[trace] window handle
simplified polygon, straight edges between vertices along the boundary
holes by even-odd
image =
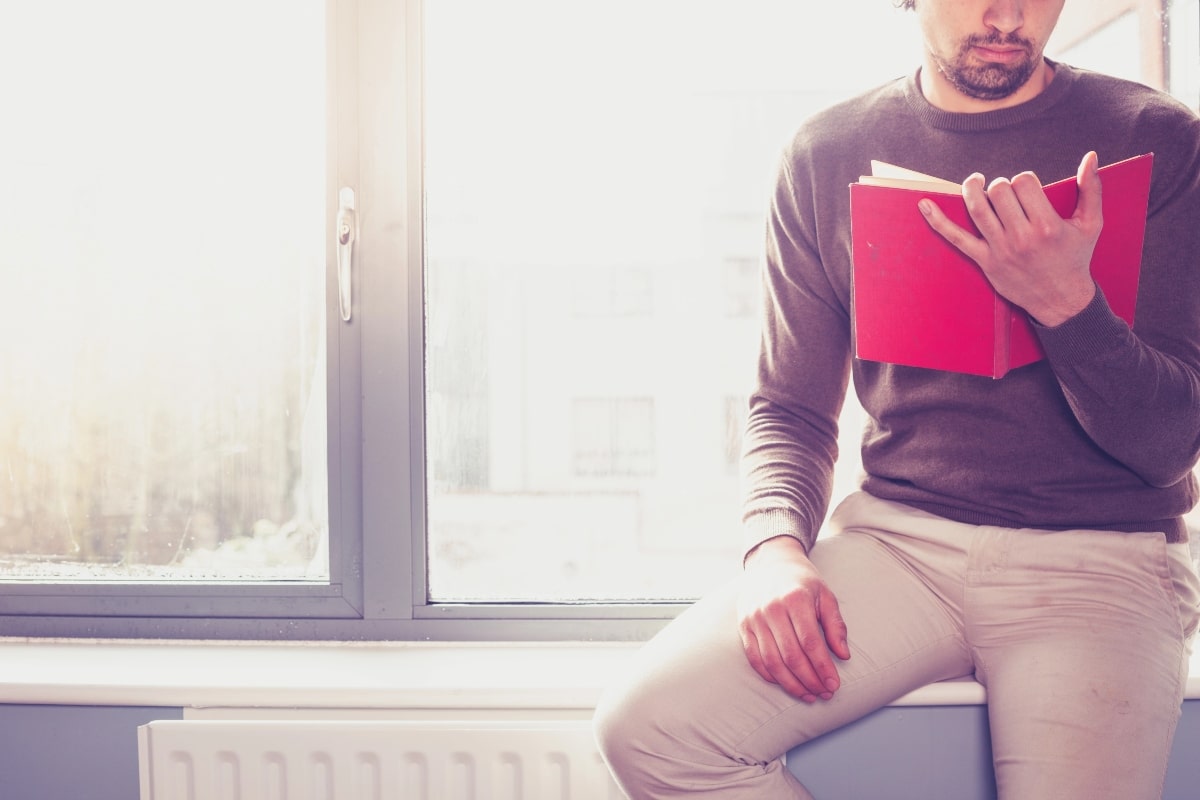
[[[339,205],[336,220],[336,234],[337,242],[336,249],[340,312],[343,321],[349,322],[352,314],[351,276],[353,245],[357,232],[357,219],[355,205],[355,191],[349,187],[342,187],[339,192]]]

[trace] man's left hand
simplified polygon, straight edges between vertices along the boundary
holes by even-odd
[[[977,173],[968,177],[961,187],[969,214],[983,236],[978,236],[949,220],[934,203],[923,199],[918,205],[932,228],[979,265],[997,292],[1024,310],[1043,326],[1057,326],[1077,314],[1092,301],[1096,288],[1090,273],[1090,259],[1103,224],[1101,186],[1096,152],[1087,153],[1076,172],[1080,195],[1073,216],[1064,220],[1051,205],[1038,178],[1031,172],[994,180],[984,189],[984,177]]]

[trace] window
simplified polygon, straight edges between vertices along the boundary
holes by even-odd
[[[49,3],[3,11],[11,38],[1,56],[23,124],[7,127],[2,214],[8,234],[0,291],[9,299],[0,323],[0,384],[4,385],[0,449],[0,573],[12,580],[113,581],[245,581],[328,579],[323,245],[324,71],[320,3],[298,3],[290,11],[294,23],[267,61],[254,31],[269,31],[275,11],[262,4],[238,13],[242,24],[230,27],[234,7],[168,15],[151,3],[74,5],[67,20]],[[129,13],[161,30],[152,40],[125,35]]]
[[[1200,108],[1200,0],[1171,0],[1168,6],[1166,38],[1167,56],[1165,63],[1168,79],[1167,84],[1174,95],[1193,108]]]
[[[653,265],[622,265],[614,267],[609,265],[593,265],[572,276],[572,300],[576,317],[627,317],[648,316],[654,312]]]
[[[351,365],[361,349],[350,326],[340,327],[330,261],[338,186],[357,184],[345,152],[360,152],[358,109],[327,86],[355,86],[346,46],[358,35],[326,0],[233,2],[169,6],[144,0],[116,0],[102,4],[21,4],[0,9],[0,81],[11,115],[0,173],[10,190],[0,199],[4,252],[0,259],[0,295],[6,297],[0,332],[0,592],[5,633],[212,636],[214,623],[236,617],[220,635],[262,635],[285,619],[361,618],[361,535],[352,532],[357,477],[343,475],[344,442],[362,415],[342,401],[359,377]]]
[[[727,316],[739,318],[755,318],[761,307],[761,291],[758,276],[762,267],[762,260],[758,257],[744,257],[725,257],[724,262],[724,272],[725,312]]]
[[[643,636],[734,568],[740,543],[736,455],[754,363],[762,220],[778,149],[808,112],[911,69],[916,49],[913,19],[884,0],[822,6],[776,0],[720,5],[677,0],[624,0],[593,6],[545,0],[432,0],[366,4],[337,0],[221,0],[180,9],[148,0],[111,0],[102,7],[25,3],[0,10],[0,74],[11,120],[0,176],[14,191],[1,198],[0,325],[0,634],[292,638],[606,638]],[[1164,18],[1146,1],[1069,4],[1051,55],[1166,86],[1193,106],[1200,102],[1198,0],[1173,0]],[[859,410],[847,404],[838,487],[854,485]]]
[[[655,470],[655,406],[652,398],[587,398],[575,400],[572,405],[573,461],[575,475],[591,477],[641,477],[653,475]]]

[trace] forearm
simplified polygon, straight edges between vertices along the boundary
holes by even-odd
[[[1163,487],[1175,484],[1193,468],[1200,453],[1200,370],[1180,358],[1149,346],[1113,314],[1100,293],[1080,314],[1057,327],[1037,329],[1064,396],[1081,427],[1098,447],[1128,468],[1151,486]]]
[[[796,538],[807,549],[811,548],[827,510],[831,492],[833,467],[837,456],[837,438],[836,423],[828,419],[808,417],[757,397],[752,406],[746,432],[743,458],[744,512],[744,548],[747,553],[763,542],[784,535]]]

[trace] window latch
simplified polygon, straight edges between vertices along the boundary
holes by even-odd
[[[351,187],[342,187],[339,192],[339,204],[336,219],[336,255],[337,263],[340,313],[343,321],[349,322],[352,314],[351,275],[353,244],[357,234],[357,223],[355,193]]]

